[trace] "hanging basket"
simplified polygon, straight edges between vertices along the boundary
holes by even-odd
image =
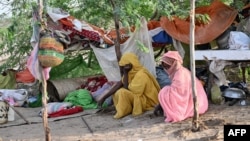
[[[60,53],[53,50],[41,50],[41,48],[38,52],[38,58],[40,62],[43,67],[52,67],[57,66],[62,63],[64,59],[64,55]]]
[[[45,35],[41,37],[39,45],[39,48],[45,50],[52,50],[56,51],[60,53],[63,53],[64,49],[64,47],[62,43],[58,41],[57,40],[56,38],[52,36],[48,33],[48,34]]]

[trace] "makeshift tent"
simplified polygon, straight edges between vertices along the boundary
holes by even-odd
[[[102,28],[91,24],[85,21],[77,19],[61,9],[57,8],[48,8],[48,28],[52,30],[60,30],[66,33],[70,36],[71,40],[68,50],[71,48],[77,49],[88,49],[92,48],[100,64],[102,69],[109,80],[115,81],[120,79],[118,73],[119,75],[119,69],[117,64],[111,64],[113,70],[106,71],[111,62],[115,60],[116,62],[114,47],[114,42],[117,37],[115,30],[105,30]],[[208,14],[211,20],[208,24],[204,24],[200,22],[196,22],[195,33],[195,44],[202,44],[207,43],[213,40],[223,33],[233,22],[237,15],[237,11],[230,7],[219,1],[215,0],[212,4],[208,6],[198,7],[195,12],[198,14]],[[174,43],[172,39],[180,41],[189,44],[189,18],[185,19],[174,17],[174,20],[170,20],[166,17],[162,17],[160,21],[149,21],[146,23],[147,27],[146,26],[147,33],[144,34],[149,36],[148,40],[151,45],[142,43],[142,46],[146,46],[149,50],[154,49],[158,47],[164,47],[165,45]],[[121,35],[121,44],[128,44],[129,40],[134,34],[135,30],[135,26],[131,26],[130,28],[126,28],[122,27],[119,31]],[[155,76],[155,72],[151,69],[154,69],[156,65],[146,66]],[[124,47],[121,46],[121,52],[125,52]],[[105,60],[103,56],[110,57],[110,58]],[[138,47],[138,42],[133,45]],[[143,43],[143,39],[138,41]],[[151,58],[152,63],[155,59]],[[110,75],[115,74],[114,77]],[[112,61],[108,60],[111,58]],[[141,56],[137,54],[139,57]],[[143,58],[141,61],[143,62]],[[107,50],[114,50],[110,51]]]

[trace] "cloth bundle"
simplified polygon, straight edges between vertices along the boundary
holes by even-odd
[[[63,116],[69,115],[81,112],[83,111],[83,108],[80,106],[73,106],[73,107],[60,110],[60,111],[55,112],[48,115],[49,118]]]
[[[51,102],[53,103],[48,103],[47,106],[47,110],[48,116],[49,118],[62,116],[69,115],[83,111],[83,108],[80,106],[73,106],[73,104],[69,102]],[[42,109],[39,114],[41,117],[42,111],[43,109]]]
[[[0,100],[2,100],[7,101],[10,105],[17,106],[21,106],[27,101],[28,97],[28,93],[26,89],[0,89]]]
[[[96,102],[98,98],[110,90],[112,86],[112,83],[110,82],[106,82],[103,86],[96,91],[91,93],[93,94],[92,95],[95,100]],[[111,96],[107,98],[104,102],[105,105],[109,106],[113,104],[112,100],[112,96]]]
[[[86,83],[81,85],[80,89],[81,87],[81,89],[85,89],[91,92],[95,92],[96,91],[100,88],[107,82],[107,78],[104,76],[98,76],[100,77],[96,77],[88,78]]]
[[[76,90],[71,92],[65,97],[64,102],[69,102],[73,104],[75,106],[80,106],[84,108],[85,109],[96,109],[98,107],[97,104],[92,97],[89,91],[84,89],[78,89],[80,90]]]

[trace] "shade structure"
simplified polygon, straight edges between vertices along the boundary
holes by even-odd
[[[197,14],[208,14],[210,18],[210,22],[206,24],[196,21],[195,28],[195,44],[204,44],[212,41],[215,39],[225,31],[232,24],[236,17],[238,13],[236,9],[234,9],[223,3],[218,0],[214,0],[209,6],[196,7],[195,12]],[[164,16],[160,19],[161,26],[169,35],[178,40],[184,43],[185,43],[189,44],[190,40],[190,19],[189,17],[185,19],[181,19],[175,16],[174,16],[170,19]]]

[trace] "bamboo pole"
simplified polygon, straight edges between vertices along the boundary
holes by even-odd
[[[195,37],[194,39],[195,29],[195,0],[191,0],[190,3],[191,7],[190,14],[190,60],[191,72],[192,88],[193,96],[194,110],[194,114],[192,124],[192,131],[194,131],[194,132],[199,130],[199,121],[198,104],[199,104],[197,100],[196,84],[195,77],[195,67],[194,50],[195,46],[194,45]]]
[[[43,119],[43,123],[45,135],[45,140],[47,141],[51,141],[51,138],[50,129],[48,125],[48,121],[47,106],[47,83],[44,72],[41,68],[40,70],[41,72],[43,77],[42,82],[43,89],[42,94],[43,113],[42,114]],[[38,13],[39,11],[39,20],[41,24],[41,26],[39,32],[43,31],[46,26],[46,24],[43,19],[42,17],[43,15],[43,0],[38,0],[39,9]],[[39,35],[40,37],[40,32]]]

